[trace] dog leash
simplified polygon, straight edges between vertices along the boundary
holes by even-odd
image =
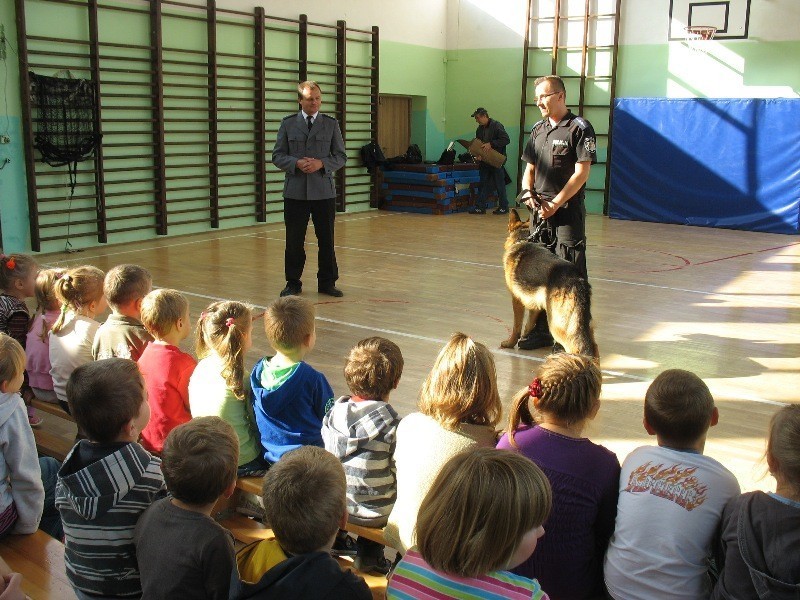
[[[541,244],[547,247],[552,244],[552,236],[549,225],[545,219],[539,217],[538,210],[541,206],[541,195],[533,190],[523,189],[516,198],[517,203],[525,203],[526,200],[532,200],[534,207],[530,207],[532,220],[536,214],[536,225],[529,235],[526,241]],[[543,233],[547,234],[548,240],[543,239]]]

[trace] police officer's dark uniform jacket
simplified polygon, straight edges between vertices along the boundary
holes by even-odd
[[[534,189],[546,199],[552,199],[562,190],[575,171],[575,165],[579,162],[596,163],[596,138],[591,123],[569,111],[556,126],[552,126],[549,119],[545,118],[534,125],[528,142],[522,155],[523,160],[534,165],[535,169]],[[578,266],[587,279],[585,252],[585,184],[566,204],[562,205],[548,221],[555,231],[556,244],[553,250],[556,254]]]

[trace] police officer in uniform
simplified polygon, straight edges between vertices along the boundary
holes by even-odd
[[[508,214],[508,201],[506,192],[505,171],[503,167],[496,168],[480,161],[479,171],[480,179],[479,195],[476,206],[470,210],[470,214],[485,214],[486,201],[491,190],[495,189],[497,193],[499,206],[492,213],[497,214]],[[506,146],[510,143],[510,139],[504,127],[499,121],[490,118],[487,110],[480,106],[471,115],[478,124],[476,131],[476,138],[482,141],[484,148],[491,148],[505,155],[506,151]]]
[[[584,277],[588,279],[586,263],[585,212],[584,197],[591,164],[596,163],[596,140],[594,130],[589,122],[568,110],[566,103],[566,91],[562,78],[555,76],[546,76],[535,80],[535,94],[543,119],[534,125],[521,159],[528,163],[522,181],[522,188],[536,191],[540,196],[540,207],[536,207],[533,200],[525,201],[532,210],[538,210],[541,218],[545,219],[555,237],[554,245],[550,248],[555,254],[576,265]],[[534,329],[518,341],[518,348],[526,350],[552,346],[554,342],[547,324],[546,312],[542,311]]]
[[[335,191],[334,172],[345,165],[347,159],[344,142],[338,123],[334,118],[319,112],[321,104],[321,90],[315,81],[304,81],[298,85],[300,112],[286,117],[282,120],[272,154],[272,163],[285,172],[284,199],[284,217],[286,229],[285,264],[286,287],[281,291],[280,296],[299,295],[302,289],[301,279],[306,257],[304,245],[309,216],[313,222],[318,244],[318,292],[339,298],[344,294],[334,285],[339,276],[334,247]]]

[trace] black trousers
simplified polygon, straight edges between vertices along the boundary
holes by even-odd
[[[338,278],[338,268],[335,255],[334,240],[335,198],[316,200],[300,200],[284,198],[284,217],[286,229],[285,264],[285,278],[288,283],[300,284],[306,258],[304,246],[309,217],[313,223],[318,245],[318,287],[322,288],[334,285]]]
[[[586,259],[585,214],[585,207],[581,204],[558,210],[550,219],[554,230],[555,238],[555,245],[549,248],[552,252],[561,258],[573,264],[577,267],[584,279],[588,280],[588,275]],[[549,331],[546,312],[541,310],[534,330],[541,332]]]

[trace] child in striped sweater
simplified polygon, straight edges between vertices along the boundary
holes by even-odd
[[[549,515],[552,503],[552,493],[546,476],[531,460],[511,451],[472,447],[457,454],[444,465],[421,504],[415,528],[414,545],[397,565],[389,580],[387,591],[387,600],[476,598],[494,600],[548,600],[538,581],[509,572],[531,555],[544,532],[542,525]]]
[[[345,380],[352,395],[340,397],[324,417],[321,432],[326,449],[342,461],[347,477],[348,522],[369,527],[385,527],[396,498],[396,475],[393,459],[399,417],[388,401],[390,393],[397,388],[403,369],[403,357],[398,345],[382,337],[371,337],[357,343],[350,352],[344,370]],[[383,555],[384,546],[360,536],[356,542],[357,555],[355,561],[356,568],[363,572],[387,573],[390,565]],[[346,533],[340,532],[340,545]]]

